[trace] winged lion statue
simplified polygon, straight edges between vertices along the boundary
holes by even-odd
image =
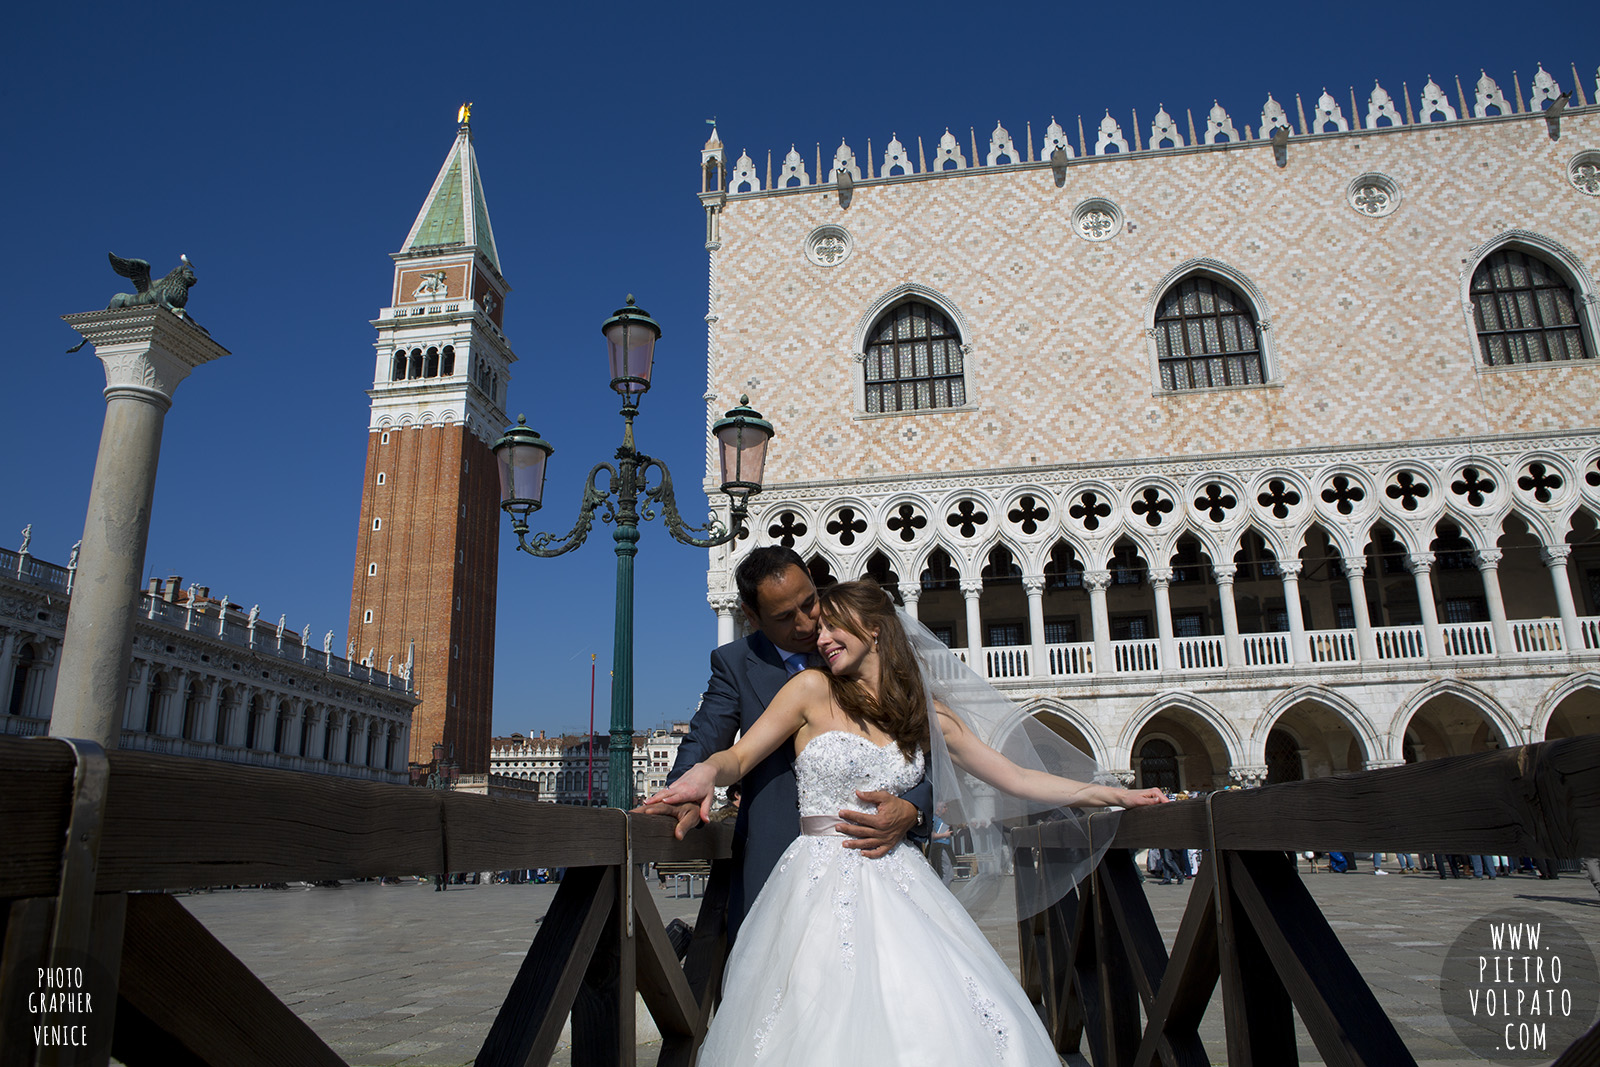
[[[107,306],[108,310],[155,304],[176,312],[184,308],[187,302],[189,289],[197,283],[197,276],[187,254],[180,255],[180,265],[159,280],[152,282],[149,262],[142,259],[119,257],[113,253],[108,253],[109,262],[115,272],[133,281],[136,292],[115,294]],[[81,342],[68,353],[77,352],[87,342]]]

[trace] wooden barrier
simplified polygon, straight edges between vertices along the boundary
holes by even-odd
[[[63,844],[73,803],[74,755],[64,741],[0,737],[0,827],[5,827],[6,861],[0,868],[4,940],[0,960],[0,1064],[106,1064],[110,1054],[127,1064],[340,1065],[342,1060],[168,893],[195,887],[541,867],[569,869],[476,1061],[484,1067],[546,1065],[569,1014],[573,1025],[573,1064],[590,1067],[634,1062],[634,994],[641,994],[665,1038],[661,1065],[690,1064],[718,993],[724,955],[732,827],[700,828],[679,842],[666,819],[362,782],[129,751],[107,753],[110,775],[95,874],[89,956],[117,976],[93,1017],[112,1037],[107,1048],[35,1052],[29,1036],[5,1032],[16,1001],[35,988],[32,968],[46,957],[61,887]],[[638,869],[650,861],[709,861],[712,872],[686,959],[681,967]],[[108,992],[115,995],[115,1016],[102,1005]]]
[[[1588,736],[1393,768],[1239,791],[1120,813],[1109,852],[1078,892],[1019,925],[1025,987],[1039,1004],[1060,1052],[1076,1051],[1086,1042],[1095,1067],[1185,1067],[1211,1064],[1197,1027],[1220,983],[1229,1064],[1238,1067],[1297,1063],[1293,1014],[1297,1011],[1327,1064],[1402,1067],[1416,1063],[1297,874],[1290,854],[1307,848],[1575,857],[1600,853],[1600,736]],[[1161,938],[1132,858],[1133,849],[1204,848],[1209,855],[1195,878],[1170,954]],[[1060,847],[1067,841],[1047,824],[1012,831],[1020,892],[1033,866],[1033,851]],[[1590,1063],[1600,1044],[1599,1026],[1557,1060],[1558,1067]]]
[[[482,1067],[546,1065],[569,1015],[575,1066],[619,1067],[635,1056],[634,1001],[641,995],[665,1038],[659,1064],[689,1067],[718,996],[725,956],[731,827],[701,828],[679,843],[666,819],[369,783],[135,752],[112,752],[92,903],[67,912],[91,916],[75,938],[115,977],[115,1016],[109,1048],[46,1057],[3,1029],[49,945],[63,886],[63,847],[74,806],[74,750],[60,740],[0,738],[0,822],[7,846],[0,876],[5,935],[0,956],[0,1064],[105,1063],[110,1053],[128,1064],[341,1064],[343,1060],[167,893],[191,887],[544,866],[569,869],[477,1058]],[[1062,1052],[1087,1044],[1095,1066],[1209,1064],[1197,1027],[1214,991],[1221,986],[1229,1064],[1295,1063],[1294,1010],[1329,1064],[1406,1065],[1414,1062],[1285,855],[1305,848],[1575,856],[1600,854],[1600,735],[1395,768],[1235,792],[1121,814],[1106,859],[1078,893],[1019,925],[1024,981]],[[1148,847],[1209,849],[1169,954],[1141,889],[1130,850]],[[680,966],[640,872],[642,863],[711,860],[711,875],[685,961]],[[1019,883],[1028,879],[1034,851],[1063,846],[1045,824],[1012,830]],[[1558,1059],[1558,1067],[1594,1062],[1600,1034],[1593,1030]]]

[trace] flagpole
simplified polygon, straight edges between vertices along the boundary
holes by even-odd
[[[591,695],[588,738],[588,806],[593,806],[594,720],[595,686],[595,670],[596,654],[591,653]]]

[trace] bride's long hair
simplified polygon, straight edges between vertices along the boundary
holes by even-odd
[[[875,640],[880,663],[878,692],[874,694],[865,679],[827,674],[834,699],[851,721],[872,725],[891,736],[909,760],[929,743],[927,694],[915,654],[888,594],[871,578],[831,585],[817,591],[823,620],[830,626],[847,631],[871,646]]]

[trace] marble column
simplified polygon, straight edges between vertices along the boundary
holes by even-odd
[[[1542,547],[1541,558],[1549,570],[1562,624],[1564,643],[1568,652],[1583,650],[1583,640],[1577,616],[1568,574],[1568,561],[1572,550],[1570,545],[1562,544]]]
[[[1505,611],[1501,587],[1498,575],[1498,565],[1504,555],[1499,548],[1477,550],[1475,557],[1484,589],[1486,605],[1490,618],[1496,654],[1506,655],[1513,651],[1513,643]]]
[[[1024,575],[1022,582],[1027,597],[1030,635],[1030,677],[1035,678],[1044,678],[1050,675],[1045,636],[1045,627],[1043,609],[1043,592],[1046,581],[1044,575]]]
[[[1290,630],[1290,662],[1294,664],[1308,662],[1309,653],[1298,583],[1304,565],[1297,559],[1279,562],[1279,566],[1285,601],[1285,607]]]
[[[1413,575],[1424,629],[1427,652],[1430,657],[1443,657],[1445,653],[1443,635],[1438,616],[1431,576],[1431,568],[1436,556],[1431,552],[1408,553],[1407,564]]]
[[[1214,564],[1213,570],[1218,590],[1225,644],[1226,661],[1229,668],[1238,668],[1244,666],[1243,648],[1238,625],[1237,609],[1234,594],[1234,584],[1237,571],[1237,564]]]
[[[1089,591],[1090,597],[1092,631],[1095,649],[1092,673],[1106,675],[1116,673],[1113,659],[1109,616],[1107,606],[1107,589],[1111,581],[1110,570],[1086,570],[1082,578]]]
[[[914,619],[919,619],[919,611],[920,595],[922,590],[920,582],[901,582],[898,587],[907,614]]]
[[[983,583],[981,579],[961,579],[960,589],[965,599],[965,610],[969,664],[980,676],[987,677],[986,665],[984,661],[984,649],[980,605]]]
[[[1173,573],[1172,568],[1150,568],[1149,579],[1155,598],[1157,633],[1160,651],[1159,670],[1174,671],[1179,669],[1174,637],[1170,601],[1170,585]]]
[[[1364,585],[1365,557],[1357,557],[1354,562],[1347,556],[1343,561],[1352,600],[1352,609],[1356,626],[1359,659],[1364,662],[1374,662],[1377,658],[1376,640],[1371,622],[1369,608]]]
[[[724,593],[711,595],[708,600],[717,617],[717,642],[719,646],[730,643],[736,639],[736,626],[735,613],[739,608],[741,602],[737,593]]]
[[[138,609],[163,424],[176,386],[196,367],[228,353],[185,316],[155,305],[63,316],[94,348],[105,369],[107,406],[89,499],[50,732],[55,736],[85,738],[114,749],[121,738],[116,716],[127,690],[132,648],[134,613]]]

